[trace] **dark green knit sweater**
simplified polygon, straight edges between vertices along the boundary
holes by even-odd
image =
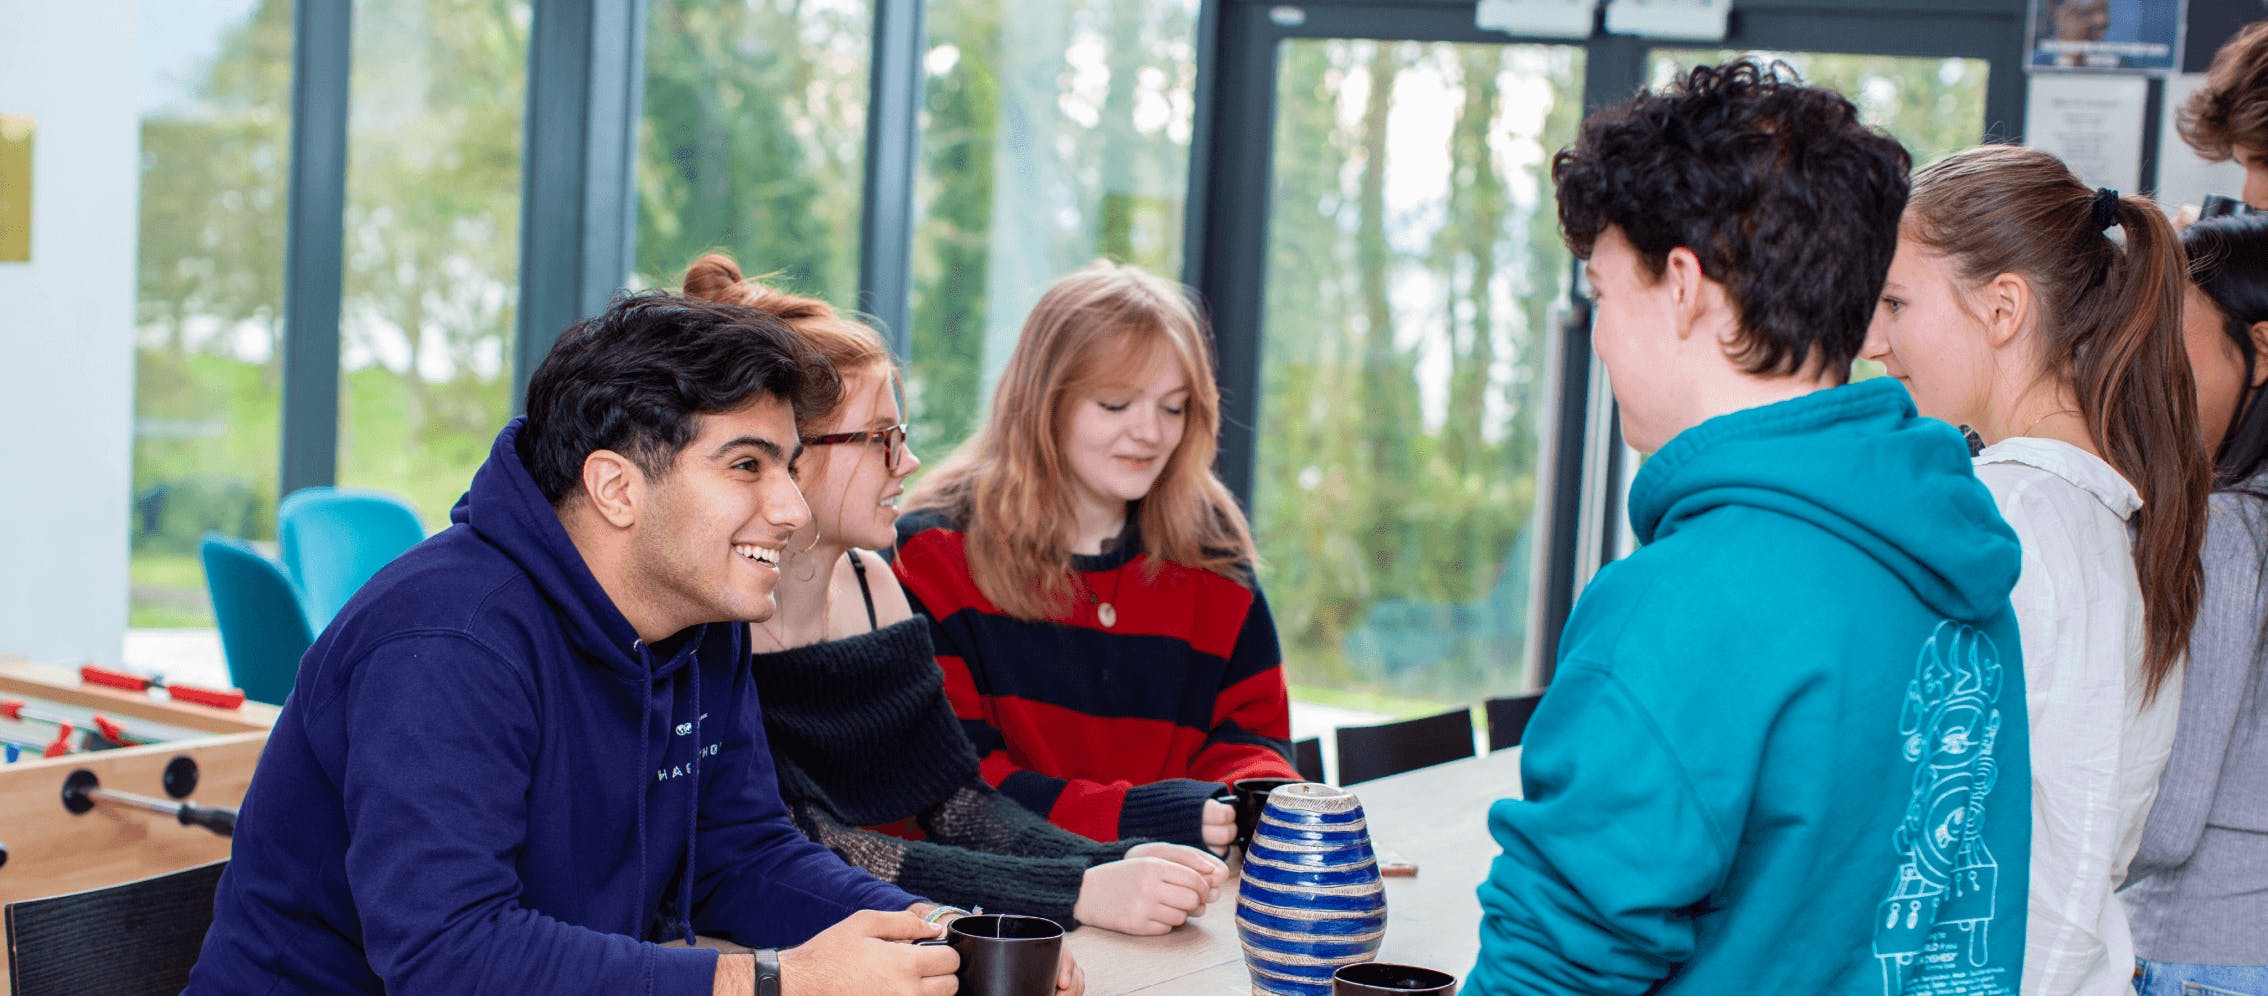
[[[1135,841],[1101,844],[1061,829],[990,788],[978,776],[978,759],[946,699],[924,619],[915,618],[865,634],[751,657],[762,712],[783,796],[804,832],[859,867],[916,895],[957,906],[1044,916],[1073,926],[1072,911],[1087,867],[1122,858]],[[860,828],[913,819],[928,839],[917,842]]]

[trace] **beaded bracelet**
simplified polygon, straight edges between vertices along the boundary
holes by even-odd
[[[923,917],[923,923],[930,925],[935,925],[941,917],[948,915],[968,916],[982,914],[981,905],[973,910],[942,904],[938,904]]]

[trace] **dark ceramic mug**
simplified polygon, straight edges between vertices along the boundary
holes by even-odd
[[[1426,994],[1430,996],[1455,996],[1457,984],[1455,977],[1440,971],[1414,966],[1377,962],[1364,962],[1341,967],[1333,974],[1333,996],[1385,996],[1389,994]]]
[[[961,958],[956,976],[960,996],[1053,996],[1065,930],[1053,920],[1040,917],[1002,914],[979,914],[959,917],[947,923],[945,937],[918,942],[951,946]]]
[[[1215,797],[1215,801],[1230,805],[1235,809],[1237,831],[1234,843],[1238,845],[1249,844],[1271,792],[1281,786],[1301,783],[1304,779],[1267,777],[1239,779],[1232,783],[1230,791]]]

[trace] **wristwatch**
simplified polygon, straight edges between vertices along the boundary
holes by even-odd
[[[779,952],[775,949],[757,949],[753,952],[755,959],[755,981],[754,990],[755,996],[781,996],[782,988]]]

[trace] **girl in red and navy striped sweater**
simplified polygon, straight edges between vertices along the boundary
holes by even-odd
[[[1237,777],[1297,777],[1287,758],[1288,698],[1273,621],[1252,572],[1255,557],[1248,527],[1232,496],[1212,472],[1219,410],[1207,335],[1184,288],[1128,267],[1099,263],[1057,282],[1034,308],[998,385],[985,426],[924,484],[900,527],[895,571],[918,609],[928,617],[948,696],[980,754],[984,780],[1061,826],[1101,841],[1140,836],[1224,848],[1234,835],[1233,812],[1211,798]]]

